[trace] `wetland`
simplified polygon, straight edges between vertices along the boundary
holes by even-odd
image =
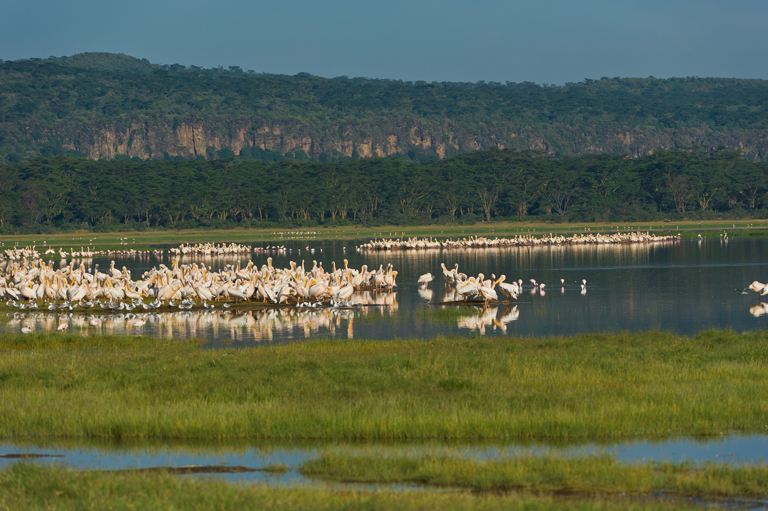
[[[288,500],[312,508],[601,508],[683,508],[720,503],[759,508],[766,493],[763,458],[768,423],[765,316],[757,295],[734,292],[754,280],[766,281],[768,240],[761,237],[683,239],[673,244],[370,253],[357,252],[358,239],[281,241],[286,250],[198,260],[213,268],[251,261],[261,266],[270,255],[276,266],[302,260],[376,267],[391,263],[400,273],[395,290],[360,293],[355,300],[367,306],[313,310],[261,308],[142,312],[2,310],[0,348],[0,461],[0,505],[35,500],[55,509],[55,499],[22,490],[42,484],[56,486],[69,495],[84,485],[113,490],[112,497],[92,496],[67,503],[139,502],[115,489],[117,470],[166,467],[168,472],[120,472],[124,485],[155,489],[163,503],[183,508],[202,504],[186,494],[203,491],[232,503],[248,500],[280,509]],[[439,271],[441,261],[472,275],[480,272],[548,283],[545,289],[527,287],[514,303],[486,307],[446,307],[433,304],[453,299],[440,279],[423,289],[415,283],[420,273]],[[164,256],[114,258],[137,274],[171,260]],[[70,326],[66,335],[55,331],[63,316]],[[109,266],[110,257],[81,262]],[[592,474],[591,483],[572,478]],[[504,490],[491,496],[477,491]]]

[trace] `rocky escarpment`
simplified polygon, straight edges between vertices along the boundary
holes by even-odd
[[[727,78],[606,78],[554,87],[528,83],[499,83],[405,82],[398,80],[341,77],[327,78],[301,73],[293,76],[246,72],[236,66],[226,69],[151,64],[144,59],[106,53],[85,53],[68,57],[0,62],[0,164],[73,151],[98,159],[128,157],[145,159],[227,157],[245,150],[244,157],[271,160],[294,157],[322,160],[401,154],[412,161],[448,157],[457,153],[490,148],[536,149],[558,156],[575,156],[594,153],[618,153],[636,157],[659,150],[697,146],[739,149],[752,161],[766,161],[768,148],[768,81]]]
[[[488,123],[470,126],[460,122],[417,119],[394,122],[383,120],[309,123],[295,119],[234,118],[230,117],[157,119],[138,117],[91,123],[62,123],[51,125],[7,124],[0,128],[40,145],[58,144],[63,150],[76,151],[94,159],[113,159],[117,157],[137,157],[145,160],[172,157],[215,159],[225,148],[237,155],[245,148],[258,148],[284,154],[303,154],[312,159],[329,160],[341,158],[401,155],[411,159],[430,157],[443,158],[468,151],[498,148],[532,149],[560,156],[605,153],[617,153],[637,157],[659,150],[698,146],[739,149],[751,160],[764,162],[768,154],[768,133],[752,130],[717,132],[701,130],[666,130],[658,128],[610,128],[586,130],[564,125],[521,126],[514,123]]]

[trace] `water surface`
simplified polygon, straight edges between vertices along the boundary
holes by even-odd
[[[691,439],[640,440],[609,443],[518,442],[444,443],[394,443],[384,444],[316,442],[312,443],[290,442],[265,444],[244,442],[232,443],[198,443],[153,442],[119,443],[97,442],[87,444],[63,441],[24,441],[0,442],[0,454],[46,454],[52,457],[30,458],[25,462],[44,464],[59,464],[83,470],[114,470],[155,467],[175,467],[189,465],[213,465],[242,466],[257,469],[284,463],[289,471],[282,473],[253,472],[216,474],[230,481],[262,482],[272,485],[287,486],[311,482],[299,473],[300,466],[306,461],[316,457],[322,452],[337,449],[348,455],[371,453],[416,456],[427,454],[457,456],[479,459],[495,460],[518,456],[541,455],[574,456],[609,455],[622,462],[633,463],[649,461],[690,462],[700,464],[710,461],[738,465],[751,465],[764,463],[768,447],[768,437],[761,435],[727,435],[717,438]],[[0,457],[0,469],[19,460]]]
[[[530,247],[472,250],[385,252],[362,252],[355,250],[360,241],[286,241],[287,251],[229,257],[185,258],[215,269],[231,263],[264,265],[270,256],[276,266],[287,267],[290,260],[311,267],[314,260],[331,270],[333,261],[342,265],[345,258],[354,269],[366,264],[369,269],[392,263],[399,273],[395,292],[359,294],[355,299],[373,306],[352,310],[303,311],[294,309],[226,313],[222,310],[141,315],[147,323],[140,329],[133,328],[134,315],[116,314],[111,318],[99,316],[103,321],[98,327],[90,327],[85,320],[69,319],[71,333],[140,333],[166,338],[203,338],[215,345],[231,341],[246,344],[287,342],[315,338],[359,338],[385,340],[396,338],[429,338],[438,334],[481,335],[558,335],[584,332],[661,329],[690,335],[713,327],[745,331],[766,328],[768,305],[758,303],[756,294],[742,295],[734,291],[754,281],[768,281],[768,238],[739,238],[725,242],[715,239],[652,244]],[[458,262],[459,270],[469,275],[505,275],[508,281],[522,279],[527,289],[513,304],[489,308],[450,324],[431,320],[418,312],[428,308],[427,302],[439,302],[456,298],[440,279],[440,262],[452,267]],[[39,330],[55,329],[63,315],[37,311],[5,316],[0,328],[18,332],[23,325]],[[117,266],[127,266],[135,277],[161,263],[170,264],[168,257],[116,258]],[[425,291],[415,284],[420,275],[429,271],[438,277]],[[75,262],[103,268],[109,266],[109,257]],[[546,284],[545,290],[530,289],[529,278]],[[583,279],[587,281],[584,292],[580,287]]]

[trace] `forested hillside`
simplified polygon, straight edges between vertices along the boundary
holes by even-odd
[[[148,160],[240,158],[267,161],[336,161],[374,156],[399,156],[408,161],[422,162],[490,148],[533,149],[557,157],[612,153],[638,157],[656,151],[698,146],[738,149],[751,161],[764,161],[768,155],[768,81],[712,78],[608,78],[556,87],[524,83],[435,83],[339,77],[330,79],[304,74],[292,76],[255,73],[235,67],[212,69],[174,65],[161,66],[123,55],[91,53],[68,57],[0,62],[0,163],[18,162],[31,157],[78,153],[94,159],[135,159]]]
[[[333,162],[238,162],[234,159],[207,161],[171,161],[167,162],[97,161],[69,156],[39,158],[0,167],[0,232],[43,231],[83,228],[96,230],[293,225],[472,223],[480,220],[603,221],[642,221],[687,218],[768,218],[768,163],[753,163],[734,151],[663,151],[634,159],[623,155],[592,155],[557,158],[538,152],[492,149],[416,165],[397,158],[373,158]]]

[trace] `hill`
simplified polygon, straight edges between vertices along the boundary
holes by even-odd
[[[31,157],[76,153],[95,159],[213,159],[238,155],[244,159],[330,161],[375,156],[400,156],[409,161],[427,161],[488,148],[536,150],[559,157],[606,153],[640,156],[659,150],[700,146],[741,150],[749,160],[764,161],[768,155],[768,81],[722,78],[605,78],[555,87],[529,83],[495,83],[415,82],[341,77],[329,79],[302,73],[292,76],[254,73],[237,67],[207,69],[177,65],[157,65],[125,55],[88,53],[68,57],[0,62],[0,162],[11,163]]]

